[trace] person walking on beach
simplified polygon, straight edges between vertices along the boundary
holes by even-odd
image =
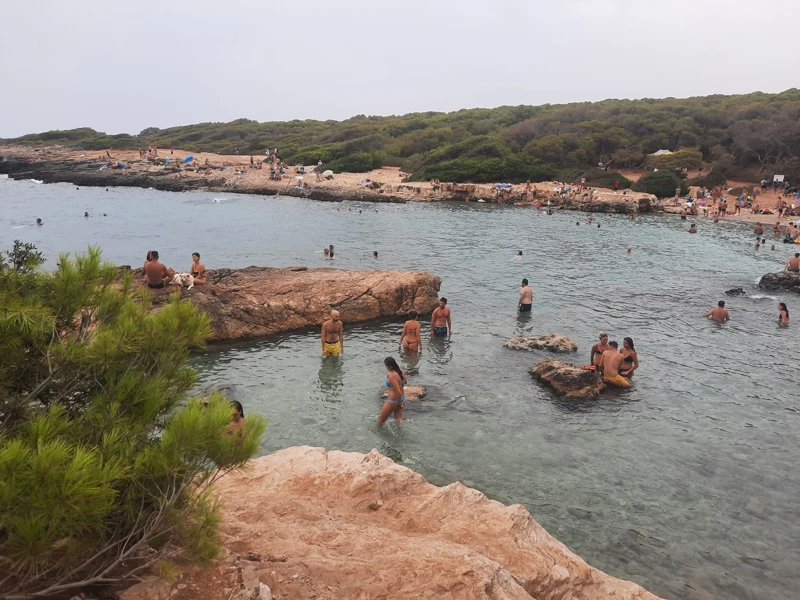
[[[787,306],[784,302],[779,302],[779,325],[783,327],[788,326],[789,320],[789,314]]]
[[[533,293],[532,288],[528,285],[528,281],[526,278],[522,280],[522,287],[518,303],[518,308],[519,312],[531,312],[532,307],[532,303]]]
[[[417,321],[418,315],[417,311],[412,310],[409,315],[409,320],[405,322],[399,345],[403,347],[404,350],[412,352],[421,351],[422,349],[422,345],[420,332],[421,328],[419,322]]]
[[[608,335],[604,332],[600,331],[599,334],[599,342],[594,344],[591,349],[590,356],[590,364],[594,366],[598,370],[602,371],[602,357],[603,353],[611,348],[608,342]]]
[[[725,308],[725,301],[719,301],[717,307],[712,309],[706,313],[701,316],[704,317],[710,317],[714,321],[718,323],[724,323],[730,320],[729,312]]]
[[[452,333],[451,316],[450,308],[447,307],[447,299],[443,296],[439,302],[439,306],[433,311],[431,319],[431,334],[437,337],[445,337]]]
[[[394,415],[396,422],[401,425],[406,398],[404,388],[406,381],[405,373],[401,370],[395,359],[391,357],[386,357],[384,363],[387,373],[386,385],[388,389],[388,394],[381,411],[378,420],[378,427],[382,427],[390,415]]]
[[[340,320],[340,313],[334,309],[331,313],[331,318],[323,323],[321,336],[323,357],[333,356],[335,358],[344,353],[343,326]]]

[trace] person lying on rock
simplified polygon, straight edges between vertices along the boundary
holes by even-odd
[[[323,357],[331,356],[336,357],[344,353],[343,326],[340,320],[340,313],[334,309],[331,313],[331,318],[323,323],[321,337]]]

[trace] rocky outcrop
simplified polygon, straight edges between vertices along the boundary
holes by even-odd
[[[572,364],[549,358],[541,361],[531,368],[530,373],[538,380],[546,383],[552,387],[557,394],[562,395],[569,399],[598,399],[600,392],[604,389],[605,385],[602,379],[596,372],[583,369]]]
[[[420,401],[426,397],[428,391],[423,386],[417,385],[404,385],[404,391],[407,401],[412,402]],[[388,389],[384,389],[381,394],[381,399],[385,399],[388,398]]]
[[[536,350],[545,350],[556,353],[567,353],[576,352],[578,348],[575,342],[559,334],[551,334],[546,336],[524,337],[516,337],[509,340],[504,344],[504,347],[515,350],[533,351]]]
[[[277,598],[383,598],[402,599],[439,598],[481,600],[609,600],[658,600],[636,584],[614,578],[593,568],[548,534],[521,505],[506,506],[458,483],[438,488],[416,473],[373,451],[367,455],[296,446],[252,461],[248,470],[222,479],[216,487],[224,502],[222,530],[227,536],[223,544],[240,556],[259,556],[255,574]],[[191,574],[185,584],[197,586],[204,573]],[[218,577],[218,569],[210,568],[204,572]],[[203,597],[216,600],[214,593]]]
[[[800,293],[800,274],[784,271],[783,272],[771,273],[764,275],[759,282],[758,287],[765,290],[772,291],[788,290],[796,293]]]
[[[746,293],[743,288],[739,287],[735,288],[733,288],[726,291],[725,292],[726,295],[731,296],[742,296],[746,295]]]
[[[221,269],[208,271],[208,285],[197,285],[191,290],[180,288],[182,294],[210,316],[213,333],[210,341],[235,340],[274,334],[287,331],[320,326],[333,309],[338,310],[345,325],[386,317],[404,317],[413,309],[422,314],[432,311],[437,303],[441,279],[426,272],[376,271],[351,271],[327,268],[309,270],[304,267],[275,268],[251,266],[243,269]],[[170,285],[164,289],[152,290],[155,307],[166,302],[179,287]],[[141,286],[142,277],[138,274],[134,278]]]

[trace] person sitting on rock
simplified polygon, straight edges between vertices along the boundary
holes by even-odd
[[[164,288],[172,279],[175,275],[175,271],[159,262],[159,253],[154,250],[150,252],[150,261],[145,263],[144,270],[144,274],[145,280],[149,288],[156,289]]]
[[[205,266],[200,261],[200,257],[199,253],[195,252],[192,255],[192,259],[193,263],[190,269],[190,273],[193,277],[193,281],[195,285],[207,283],[206,276],[205,274],[206,270]]]
[[[595,367],[598,371],[602,372],[602,354],[611,348],[608,343],[608,335],[604,332],[599,332],[599,342],[592,346],[590,356],[590,364]]]
[[[797,273],[800,272],[800,253],[795,253],[794,257],[789,258],[786,263],[784,271],[793,272]]]

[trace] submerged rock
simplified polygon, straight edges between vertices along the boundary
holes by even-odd
[[[746,295],[746,292],[740,287],[736,288],[734,288],[726,291],[725,294],[729,296],[741,296]]]
[[[605,385],[601,377],[594,371],[586,370],[569,363],[562,362],[552,358],[547,358],[537,364],[529,370],[533,377],[548,384],[559,394],[571,399],[597,399],[600,393],[604,389]]]
[[[178,290],[211,317],[212,334],[211,341],[236,340],[319,326],[328,318],[331,310],[338,310],[345,325],[345,336],[349,324],[385,317],[404,317],[413,309],[422,314],[432,311],[437,305],[441,279],[426,272],[377,271],[351,271],[328,268],[310,269],[303,267],[275,268],[251,266],[243,269],[221,269],[207,271],[208,284],[195,286],[191,291],[171,285],[152,292],[155,306],[168,302],[173,292]],[[140,272],[133,279],[142,285]]]
[[[765,274],[758,283],[759,288],[770,291],[788,290],[796,293],[800,293],[800,274],[786,271],[781,272]]]
[[[407,385],[403,387],[408,402],[415,402],[424,399],[427,394],[427,390],[423,386],[417,385]],[[388,388],[385,388],[381,394],[381,399],[385,399],[388,398]]]
[[[565,353],[576,352],[578,348],[575,342],[559,334],[551,334],[546,336],[524,337],[516,337],[509,340],[504,344],[504,347],[515,350],[523,350],[527,351],[540,350],[546,350],[557,353]]]
[[[224,478],[215,486],[223,501],[221,528],[234,548],[287,559],[272,563],[264,571],[274,596],[348,598],[441,598],[480,600],[562,600],[567,598],[633,600],[658,600],[635,583],[616,579],[590,566],[545,531],[522,505],[505,506],[458,482],[441,488],[430,484],[422,476],[376,452],[362,454],[296,446],[251,461],[247,470]],[[207,571],[189,574],[186,583],[191,585]]]

